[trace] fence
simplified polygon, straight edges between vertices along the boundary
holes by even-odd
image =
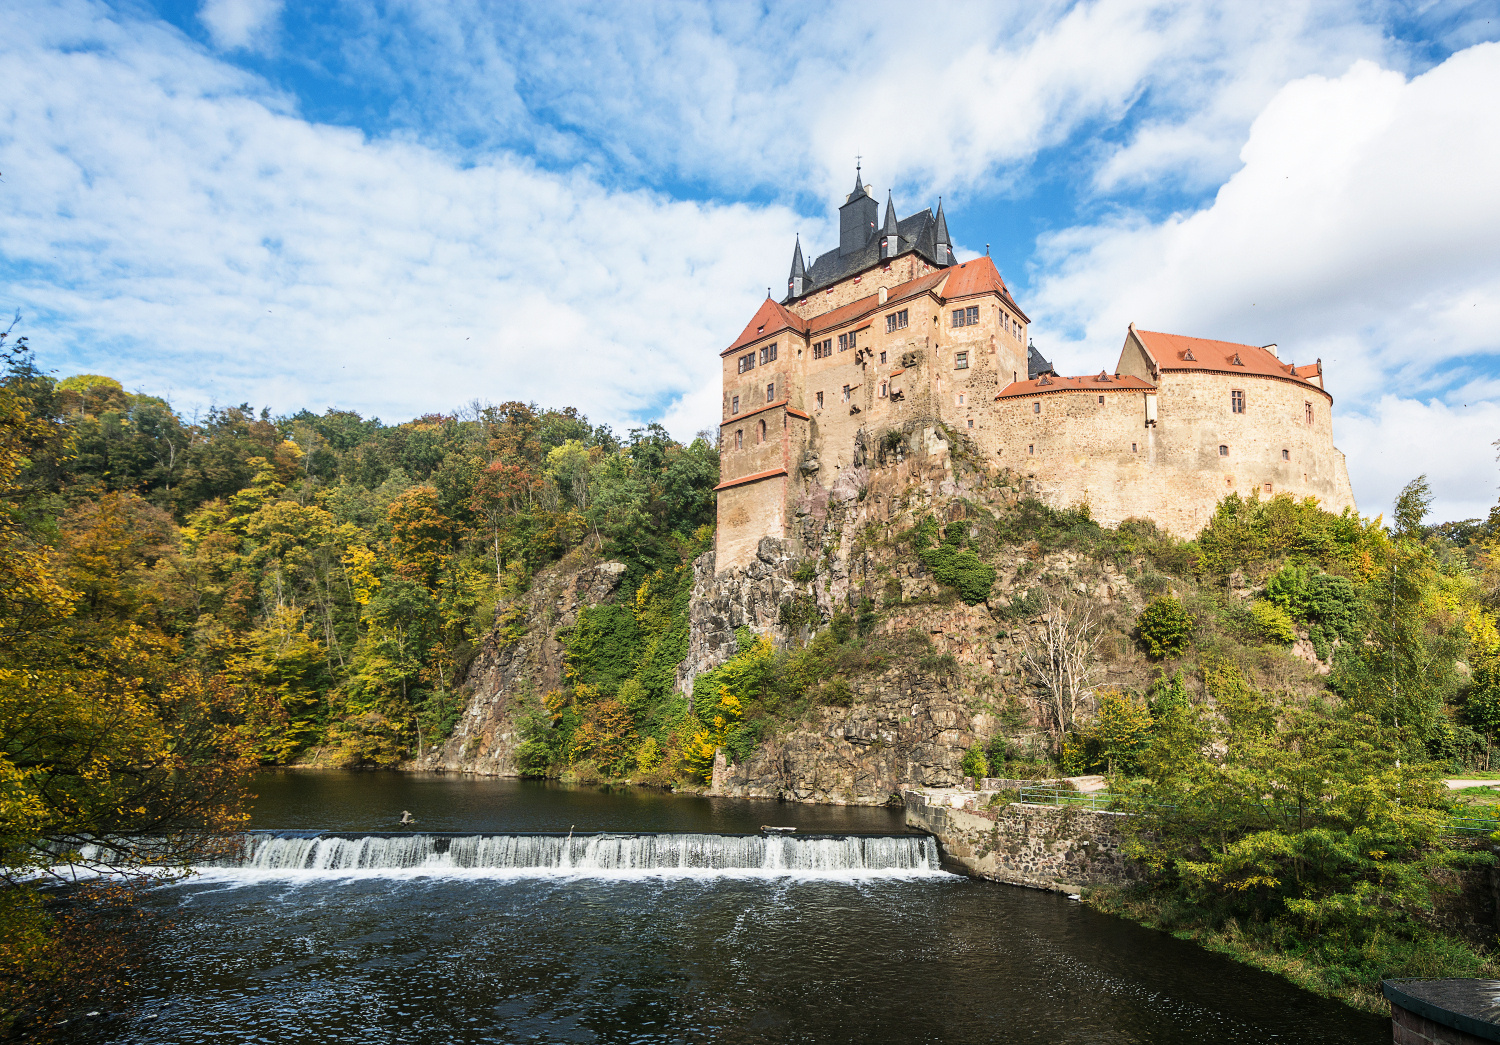
[[[1023,786],[1017,789],[1018,801],[1027,804],[1077,807],[1098,811],[1109,810],[1114,796],[1106,791],[1086,793],[1052,787]],[[1451,815],[1447,830],[1449,834],[1465,836],[1481,836],[1500,831],[1500,818]]]

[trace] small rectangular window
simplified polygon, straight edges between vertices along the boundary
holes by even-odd
[[[1097,398],[1100,405],[1104,404],[1104,396],[1100,395]]]
[[[1028,454],[1034,454],[1034,444],[1028,446]]]
[[[1314,422],[1314,414],[1311,402],[1305,402],[1304,409],[1305,423],[1311,426]]]
[[[967,427],[971,429],[974,427],[973,420],[968,418]]]
[[[960,351],[955,353],[955,369],[966,369],[969,365],[967,351]]]
[[[1036,415],[1040,413],[1040,402],[1033,402],[1033,411]]]
[[[1138,452],[1136,443],[1132,443],[1131,453],[1135,453]]]
[[[888,333],[908,327],[908,310],[903,309],[886,317],[886,328]]]
[[[777,359],[777,344],[773,343],[761,348],[759,362],[762,366]]]
[[[756,357],[754,351],[739,358],[738,364],[739,368],[739,373],[743,374],[750,369],[754,368]]]
[[[887,391],[888,387],[886,382],[882,382],[880,385],[880,390],[879,394],[881,398],[885,398],[887,395]]]
[[[965,405],[965,394],[958,394],[957,401],[958,405]]]
[[[766,402],[769,403],[775,400],[775,383],[773,382],[766,385]]]
[[[842,398],[844,402],[848,402],[850,400],[851,390],[851,386],[845,385],[842,389]]]
[[[743,448],[743,430],[736,430],[735,437],[736,450],[739,450]]]
[[[846,351],[854,345],[855,337],[855,333],[848,333],[838,335],[838,347],[840,352]]]
[[[1225,445],[1220,445],[1218,448],[1219,455],[1222,457],[1227,457],[1229,453],[1228,447]]]
[[[881,365],[885,365],[887,361],[887,352],[882,351],[879,356],[879,361]]]
[[[731,414],[737,414],[739,411],[739,397],[737,396],[732,397]]]
[[[1266,496],[1270,496],[1272,493],[1272,483],[1263,483],[1263,492]]]
[[[815,395],[816,406],[820,409],[823,407],[823,392],[819,391]]]
[[[979,306],[971,306],[966,309],[966,325],[978,325]]]
[[[1231,402],[1232,412],[1237,413],[1245,413],[1245,393],[1241,390],[1231,390]]]
[[[961,327],[967,325],[966,310],[962,308],[953,310],[951,324],[954,327]]]
[[[1290,461],[1290,456],[1289,449],[1283,449],[1281,452],[1282,459],[1285,461]]]

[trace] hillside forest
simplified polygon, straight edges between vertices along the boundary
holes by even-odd
[[[675,669],[686,653],[693,560],[711,545],[719,457],[707,436],[684,445],[653,424],[619,435],[570,408],[481,403],[392,425],[345,409],[281,414],[242,403],[191,418],[104,375],[51,376],[23,345],[0,338],[5,368],[0,390],[0,841],[6,885],[0,892],[0,1027],[107,991],[131,964],[119,949],[132,934],[99,931],[136,910],[102,893],[75,926],[26,883],[63,848],[103,835],[132,841],[118,864],[178,867],[242,823],[248,771],[267,764],[391,767],[447,739],[464,705],[463,672],[487,637],[503,643],[531,624],[516,608],[538,572],[579,550],[625,564],[619,598],[584,610],[566,635],[567,686],[522,697],[520,766],[529,773],[679,784],[703,780],[720,748],[734,760],[821,707],[857,703],[862,678],[899,667],[946,675],[981,701],[987,684],[935,648],[894,649],[880,624],[903,611],[900,589],[856,593],[827,620],[810,603],[784,606],[794,640],[782,648],[747,632],[730,662],[697,678],[689,701],[674,697]],[[1035,675],[1032,742],[1003,731],[977,740],[964,765],[973,777],[1107,772],[1151,829],[1137,854],[1158,872],[1159,894],[1118,901],[1134,916],[1215,933],[1263,924],[1267,940],[1343,939],[1350,981],[1368,982],[1370,938],[1414,940],[1391,927],[1436,896],[1469,858],[1443,841],[1449,801],[1431,785],[1441,771],[1489,771],[1500,724],[1500,518],[1429,525],[1425,482],[1405,490],[1390,520],[1331,515],[1309,502],[1226,499],[1197,540],[1176,541],[1145,522],[1103,529],[1081,508],[962,503],[888,538],[892,554],[923,565],[946,601],[992,599],[997,563],[1063,550],[1122,571],[1150,597],[1138,616],[1094,628],[1088,656],[1144,658],[1155,680],[1139,693]],[[992,605],[1001,638],[1040,618],[1088,623],[1088,607],[1042,576]],[[1295,813],[1263,798],[1296,780]],[[820,563],[808,560],[795,579],[815,583]]]

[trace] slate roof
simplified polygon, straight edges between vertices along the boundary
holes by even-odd
[[[1055,372],[1052,364],[1038,351],[1033,343],[1029,343],[1027,356],[1028,372],[1028,378],[1034,380],[1042,374]]]
[[[838,282],[859,272],[882,263],[879,246],[881,237],[880,229],[872,229],[866,245],[843,255],[835,248],[817,257],[807,267],[808,282],[804,286],[803,294],[794,296],[789,294],[782,300],[784,304]],[[930,210],[925,209],[897,222],[900,247],[896,256],[914,251],[920,254],[931,264],[938,266],[935,233],[938,229],[936,218]]]

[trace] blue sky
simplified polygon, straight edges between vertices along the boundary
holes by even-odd
[[[852,184],[855,154],[879,196],[892,189],[903,215],[943,198],[962,256],[990,249],[1032,322],[1036,343],[1066,372],[1112,365],[1127,325],[1258,344],[1275,341],[1294,362],[1323,358],[1335,401],[1335,427],[1363,512],[1382,513],[1405,480],[1427,472],[1444,518],[1484,515],[1500,491],[1500,185],[1500,2],[1209,4],[1167,2],[788,5],[193,2],[0,1],[5,86],[0,91],[0,308],[18,310],[42,364],[59,372],[100,371],[192,411],[244,399],[280,412],[340,405],[394,420],[483,400],[572,404],[619,427],[659,418],[682,437],[717,421],[717,359],[770,287],[783,286],[794,233],[813,254],[831,246],[833,209]]]

